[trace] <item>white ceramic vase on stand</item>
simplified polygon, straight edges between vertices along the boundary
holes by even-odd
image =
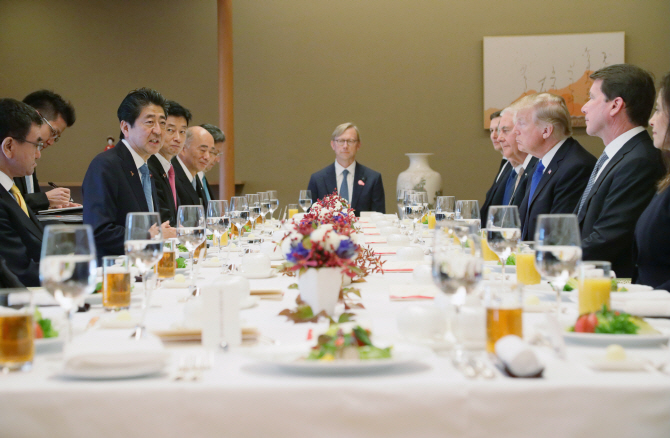
[[[429,203],[434,205],[437,192],[441,191],[442,183],[442,179],[440,174],[432,169],[428,162],[428,158],[433,153],[406,153],[410,161],[409,168],[399,174],[397,181],[397,189],[408,189],[420,191],[426,191],[429,199]]]
[[[301,299],[312,308],[314,315],[324,310],[329,315],[333,315],[338,300],[339,294],[342,284],[342,272],[341,268],[309,268],[307,271],[299,275],[298,284]]]

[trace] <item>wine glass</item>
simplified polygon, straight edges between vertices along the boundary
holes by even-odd
[[[455,204],[456,200],[454,196],[438,196],[436,199],[435,215],[436,221],[447,220],[451,220],[455,219]]]
[[[477,200],[460,200],[456,202],[455,209],[455,216],[456,220],[463,220],[469,223],[476,224],[479,229],[481,229],[481,220],[480,213],[479,204]]]
[[[423,214],[423,209],[424,209],[421,195],[418,193],[412,193],[410,194],[406,194],[405,199],[405,217],[412,220],[412,229],[413,239],[417,238],[416,237],[416,223],[419,221]]]
[[[266,192],[268,195],[270,202],[269,210],[270,212],[270,216],[271,222],[273,219],[273,214],[277,209],[279,204],[278,195],[277,191],[273,190],[270,190]]]
[[[217,256],[220,255],[220,251],[221,235],[226,232],[230,221],[225,221],[228,214],[228,200],[212,200],[208,202],[207,215],[207,227],[214,235],[214,241],[217,248]]]
[[[397,189],[397,205],[399,220],[400,218],[401,222],[404,217],[404,203],[406,194],[412,193],[415,191],[408,189]]]
[[[312,203],[312,195],[310,190],[301,190],[299,196],[299,204],[303,210],[305,214],[310,207]]]
[[[266,217],[267,214],[270,210],[270,199],[268,193],[269,192],[258,192],[259,199],[261,207],[261,215],[263,219],[262,224],[263,222],[263,231],[265,231]]]
[[[231,221],[236,225],[238,232],[238,238],[237,243],[239,248],[240,244],[242,235],[242,228],[249,218],[249,210],[247,201],[246,197],[236,196],[231,198],[230,208],[229,210]]]
[[[194,285],[194,253],[197,247],[201,245],[206,240],[205,231],[205,226],[206,218],[204,208],[199,205],[183,205],[179,207],[177,214],[177,225],[176,232],[180,243],[186,247],[189,253],[190,265],[189,279],[191,289]]]
[[[488,210],[487,231],[487,243],[490,249],[500,258],[503,284],[505,280],[505,267],[508,259],[512,253],[516,252],[517,246],[521,236],[521,226],[518,208],[515,204],[510,206],[490,206]]]
[[[135,330],[134,335],[137,339],[141,338],[144,332],[144,322],[150,303],[152,288],[147,283],[147,278],[154,265],[161,259],[163,252],[163,238],[160,217],[158,213],[135,212],[127,214],[126,218],[125,239],[124,245],[126,254],[138,269],[141,275],[144,289],[144,298],[142,304],[142,311],[141,318]]]
[[[256,194],[248,194],[247,197],[248,208],[252,226],[255,230],[256,224],[256,220],[260,217],[261,213],[261,208],[259,196]]]
[[[48,225],[45,229],[42,242],[41,257],[39,268],[39,273],[42,286],[54,297],[66,314],[67,324],[66,344],[72,340],[72,315],[83,302],[85,295],[94,292],[96,283],[96,250],[91,225]]]
[[[447,337],[452,343],[454,347],[453,361],[456,365],[463,363],[463,349],[458,337],[454,336],[452,325],[465,301],[465,295],[473,292],[482,277],[483,271],[483,261],[481,257],[481,246],[478,228],[475,224],[445,220],[436,223],[434,242],[432,272],[434,281],[443,293],[451,297],[450,304],[454,317],[448,326]],[[465,240],[469,251],[464,252],[452,243],[456,232],[465,236],[460,240]]]
[[[560,315],[561,292],[569,279],[575,276],[582,257],[581,240],[577,217],[573,214],[546,214],[538,216],[535,234],[535,266],[540,273],[550,284],[556,293],[557,301],[557,314]]]

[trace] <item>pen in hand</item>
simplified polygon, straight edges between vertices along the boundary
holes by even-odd
[[[55,189],[59,188],[59,186],[52,182],[48,182],[48,185],[53,188]],[[72,197],[70,197],[70,201],[68,201],[72,203],[74,202]]]

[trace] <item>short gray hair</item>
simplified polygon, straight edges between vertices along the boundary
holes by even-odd
[[[331,136],[331,141],[333,141],[347,130],[351,128],[355,129],[355,130],[357,134],[358,140],[360,143],[360,134],[359,130],[356,125],[350,122],[346,123],[344,123],[337,126],[333,132]]]
[[[535,123],[541,122],[553,125],[554,129],[553,137],[560,140],[560,139],[568,137],[572,135],[571,117],[565,101],[563,97],[545,92],[528,95],[518,101],[519,109],[524,109],[529,108],[533,110],[533,119]]]

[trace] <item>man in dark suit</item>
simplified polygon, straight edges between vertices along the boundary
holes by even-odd
[[[503,154],[496,176],[491,186],[486,193],[484,202],[480,208],[480,218],[485,225],[489,205],[501,205],[503,200],[505,185],[511,171],[512,167]],[[503,153],[502,146],[500,142],[500,124],[502,111],[496,111],[490,115],[490,138],[495,151]],[[499,187],[503,185],[502,189]]]
[[[12,178],[22,178],[32,173],[44,143],[41,134],[42,118],[32,107],[13,99],[0,99],[0,257],[4,258],[9,268],[25,286],[40,286],[39,269],[43,232],[42,227],[15,184]]]
[[[345,123],[337,126],[331,137],[331,147],[336,154],[336,162],[311,175],[308,188],[311,192],[313,203],[337,190],[340,196],[347,200],[355,211],[356,216],[359,216],[361,211],[373,211],[385,213],[385,201],[383,185],[381,174],[356,162],[355,157],[361,145],[359,130],[353,123]]]
[[[182,150],[172,161],[175,170],[177,194],[182,205],[203,205],[206,209],[207,203],[207,198],[203,190],[203,187],[197,173],[205,170],[209,162],[212,150],[215,150],[213,136],[205,129],[199,126],[188,128],[184,146]]]
[[[38,90],[26,96],[22,101],[37,110],[43,121],[41,136],[44,140],[44,149],[58,142],[65,129],[73,125],[76,119],[73,105],[54,92],[47,90]],[[70,203],[70,190],[66,188],[56,188],[42,193],[35,171],[33,174],[13,179],[19,189],[27,204],[35,212],[52,208],[59,208],[75,206],[80,204]]]
[[[224,143],[225,141],[225,136],[222,130],[215,126],[210,124],[201,124],[200,126],[208,131],[214,139],[214,150],[210,150],[210,160],[208,165],[204,171],[198,173],[204,192],[208,200],[214,199],[218,199],[218,194],[213,191],[207,179],[205,174],[213,168],[215,164],[219,163],[220,158],[223,154]]]
[[[160,93],[152,89],[143,88],[130,92],[123,100],[117,111],[121,132],[121,139],[114,148],[101,153],[95,157],[88,167],[82,186],[82,192],[84,201],[83,220],[93,228],[98,257],[124,254],[125,225],[127,214],[131,212],[159,212],[158,197],[147,163],[148,158],[160,150],[166,117],[166,101]],[[176,237],[176,231],[166,222],[162,224],[164,237]]]
[[[539,159],[535,167],[520,208],[520,214],[522,225],[522,240],[534,240],[537,216],[541,214],[551,214],[572,213],[593,169],[596,159],[577,142],[572,137],[571,117],[563,98],[549,93],[541,93],[527,96],[516,104],[515,127],[519,148]]]
[[[581,231],[583,260],[609,260],[618,277],[632,277],[634,270],[634,261],[632,252],[636,222],[656,192],[656,182],[665,174],[660,151],[654,148],[653,142],[645,130],[655,101],[655,87],[651,74],[635,66],[624,63],[603,68],[589,76],[594,82],[590,90],[590,100],[582,107],[589,135],[600,137],[605,144],[605,148],[595,167],[578,205],[574,211],[578,216]]]
[[[167,101],[167,110],[166,126],[163,135],[163,143],[159,152],[149,158],[148,163],[158,195],[158,202],[160,209],[161,220],[169,222],[170,226],[176,227],[177,221],[177,210],[179,203],[176,188],[176,179],[175,170],[171,160],[180,153],[184,145],[186,134],[191,118],[191,112],[174,101]]]

